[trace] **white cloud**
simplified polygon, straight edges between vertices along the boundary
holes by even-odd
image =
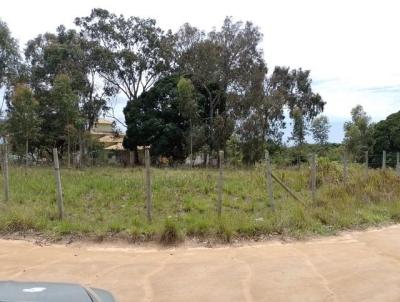
[[[122,13],[126,16],[133,15],[156,18],[162,28],[176,30],[184,21],[207,30],[215,26],[220,26],[225,16],[232,16],[237,20],[250,20],[259,26],[264,35],[263,47],[268,65],[271,69],[276,65],[284,65],[298,68],[311,69],[316,89],[328,103],[326,107],[326,114],[333,120],[342,120],[348,117],[351,108],[357,104],[363,105],[375,121],[393,112],[400,110],[400,93],[393,87],[400,87],[400,42],[398,38],[400,2],[393,0],[378,0],[374,1],[350,0],[323,1],[317,0],[272,0],[268,1],[250,0],[245,1],[231,0],[212,0],[194,1],[172,0],[134,1],[112,0],[77,0],[63,1],[45,0],[29,1],[15,0],[2,3],[1,18],[8,23],[14,35],[20,40],[22,45],[38,34],[47,31],[53,31],[60,23],[70,27],[75,17],[88,15],[92,7],[102,7],[117,13]],[[391,92],[386,92],[388,85],[392,87]],[[341,136],[334,134],[335,139]]]

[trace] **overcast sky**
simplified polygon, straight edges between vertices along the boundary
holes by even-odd
[[[88,15],[93,7],[101,7],[118,14],[155,18],[163,29],[175,30],[185,22],[206,30],[216,27],[220,27],[225,16],[231,16],[236,20],[251,21],[258,26],[264,35],[263,46],[265,59],[271,71],[276,64],[311,70],[314,90],[320,93],[327,103],[325,113],[329,118],[332,125],[330,136],[331,141],[341,141],[343,136],[342,123],[348,119],[351,108],[358,104],[362,105],[375,121],[385,118],[389,114],[400,110],[400,15],[400,1],[379,0],[375,1],[337,0],[333,1],[309,0],[277,0],[273,1],[263,0],[199,0],[195,1],[169,0],[136,1],[132,0],[71,0],[67,1],[47,0],[24,1],[18,0],[4,0],[1,5],[0,18],[8,24],[14,37],[18,39],[22,48],[29,39],[42,32],[53,31],[61,24],[71,27],[75,17]],[[124,107],[122,102],[119,107]]]

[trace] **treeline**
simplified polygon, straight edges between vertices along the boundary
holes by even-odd
[[[297,147],[304,145],[307,129],[311,130],[316,140],[321,144],[326,144],[329,127],[326,117],[317,117],[323,110],[325,104],[320,95],[312,91],[310,71],[285,67],[276,67],[269,72],[261,46],[262,34],[257,27],[250,22],[236,22],[230,18],[225,19],[221,28],[206,32],[185,23],[177,32],[163,31],[153,19],[118,16],[102,9],[93,9],[89,16],[75,19],[75,28],[69,29],[62,25],[58,27],[55,33],[43,33],[28,42],[22,55],[5,22],[0,24],[0,85],[6,87],[7,119],[2,130],[15,151],[23,156],[49,153],[53,147],[58,147],[62,155],[70,157],[71,150],[87,150],[90,138],[88,133],[98,118],[103,115],[113,119],[127,129],[124,144],[127,149],[136,150],[137,146],[152,145],[152,155],[170,156],[175,160],[182,160],[191,154],[205,154],[204,158],[212,156],[220,149],[229,150],[233,157],[240,153],[240,160],[246,163],[253,163],[261,159],[267,146],[281,145],[286,115],[291,119],[292,131],[291,139]],[[124,111],[125,121],[118,119],[112,105],[116,98],[128,100]]]
[[[368,152],[369,162],[374,167],[380,167],[382,164],[382,155],[385,150],[387,154],[387,164],[390,166],[395,167],[397,163],[397,153],[400,152],[400,111],[390,115],[384,120],[377,123],[373,123],[370,117],[360,104],[352,109],[351,114],[351,120],[344,124],[344,128],[345,136],[343,142],[344,149],[354,161],[362,163],[365,162],[366,151]]]

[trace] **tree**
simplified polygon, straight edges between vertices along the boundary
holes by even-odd
[[[75,30],[68,30],[63,26],[58,26],[56,34],[48,33],[43,35],[39,35],[34,39],[29,41],[26,48],[25,53],[26,58],[30,65],[31,74],[30,79],[31,84],[34,89],[39,100],[47,95],[54,83],[56,76],[60,74],[67,75],[70,79],[72,89],[79,98],[79,108],[83,117],[85,118],[84,128],[90,131],[99,116],[101,111],[106,109],[106,101],[104,88],[101,81],[97,80],[96,65],[96,58],[91,51],[90,42],[81,37]]]
[[[80,153],[82,160],[85,156],[86,144],[89,135],[85,135],[85,131],[89,132],[97,120],[101,113],[108,109],[106,102],[109,92],[99,78],[96,71],[97,59],[93,53],[89,41],[82,37],[74,30],[68,30],[63,26],[59,26],[56,33],[45,33],[28,42],[25,52],[25,56],[28,63],[30,72],[29,81],[35,92],[35,96],[39,102],[43,116],[50,116],[54,114],[46,111],[50,108],[53,108],[52,99],[50,95],[56,78],[59,74],[63,74],[69,77],[71,88],[80,101],[78,105],[80,116],[79,122],[73,128],[69,127],[69,134],[77,132]],[[39,147],[44,148],[50,151],[54,143],[53,137],[61,137],[64,133],[65,129],[60,129],[46,126],[42,128],[43,136]],[[54,129],[62,130],[62,133],[55,134]]]
[[[13,76],[15,76],[17,72],[18,67],[20,58],[18,44],[16,40],[11,36],[11,33],[6,23],[0,20],[0,88],[6,84],[10,84],[12,80]]]
[[[38,101],[35,99],[31,90],[27,85],[18,84],[15,89],[12,95],[11,101],[8,102],[7,107],[8,118],[7,121],[7,128],[12,140],[13,145],[20,154],[25,154],[26,165],[28,165],[28,157],[30,149],[30,142],[37,140],[40,133],[40,125],[41,121],[38,114]]]
[[[363,152],[371,150],[373,144],[373,140],[374,124],[371,123],[371,119],[364,110],[361,105],[358,105],[351,110],[351,121],[345,122],[344,127],[345,134],[343,142],[347,151],[352,156],[358,161],[363,160],[364,156]]]
[[[7,24],[0,19],[0,89],[6,86],[10,87],[15,80],[17,76],[20,63],[20,58],[19,49],[17,41],[13,38]],[[0,110],[0,116],[4,115],[3,114],[3,108],[4,102],[10,91],[6,91],[3,95],[3,99],[1,103]],[[4,127],[1,127],[1,134],[3,135],[5,130]]]
[[[248,89],[249,95],[240,102],[242,113],[238,123],[240,126],[237,131],[240,135],[241,142],[242,141],[244,160],[249,163],[253,163],[262,158],[268,141],[273,145],[277,145],[281,144],[283,134],[282,129],[286,127],[284,109],[288,108],[290,117],[293,121],[293,129],[291,138],[299,148],[304,144],[308,126],[311,120],[323,110],[325,104],[320,95],[313,92],[311,85],[310,72],[301,70],[290,70],[290,68],[277,66],[269,77],[262,68],[253,72],[252,80]]]
[[[195,98],[196,91],[190,79],[187,79],[182,76],[177,85],[178,94],[179,102],[179,109],[181,114],[184,118],[189,120],[189,130],[190,152],[190,161],[191,167],[193,164],[193,124],[198,117],[198,111],[197,102]]]
[[[188,125],[179,111],[180,106],[177,87],[180,77],[175,75],[166,77],[160,80],[147,92],[143,92],[138,99],[129,101],[124,109],[125,119],[128,127],[126,133],[123,144],[125,148],[135,150],[138,146],[151,145],[151,152],[153,156],[172,156],[174,159],[183,160],[186,154],[185,137],[185,133],[188,129]]]
[[[50,92],[50,97],[48,105],[52,106],[47,114],[50,114],[52,121],[46,121],[52,123],[47,126],[54,127],[53,131],[54,135],[53,139],[55,143],[66,134],[67,148],[67,161],[68,167],[70,167],[71,161],[71,134],[76,128],[80,121],[78,102],[79,101],[78,97],[74,92],[71,85],[71,79],[66,75],[63,74],[56,76],[53,88]],[[63,135],[61,138],[59,134]]]
[[[400,152],[400,110],[399,112],[389,115],[386,119],[381,121],[376,124],[374,128],[373,139],[373,152],[375,156],[374,158],[378,159],[376,165],[380,164],[380,159],[382,155],[383,149],[389,153],[395,153]],[[395,162],[389,160],[389,165],[395,166]]]
[[[305,142],[305,135],[306,137],[308,131],[305,122],[302,110],[298,108],[294,108],[292,114],[293,123],[293,127],[291,135],[290,140],[293,140],[296,146],[301,148],[301,146],[303,146]]]
[[[191,26],[186,24],[176,33],[175,54],[180,55],[176,60],[179,72],[189,76],[197,90],[204,96],[199,102],[202,113],[201,118],[205,125],[208,149],[214,151],[225,147],[226,142],[231,135],[235,125],[235,120],[243,116],[242,105],[245,99],[249,97],[254,75],[258,75],[260,69],[265,71],[265,66],[260,45],[262,35],[257,28],[250,22],[235,22],[230,18],[226,18],[220,30],[214,30],[206,34]]]
[[[81,36],[89,42],[90,51],[95,59],[96,67],[99,76],[105,80],[107,85],[107,91],[113,94],[120,92],[125,95],[128,101],[137,100],[140,94],[147,91],[160,77],[163,73],[169,71],[168,51],[169,43],[169,38],[160,28],[156,26],[156,21],[152,19],[142,19],[138,17],[133,17],[125,18],[123,15],[117,16],[103,9],[93,9],[89,17],[75,18],[75,24],[81,28]]]
[[[330,126],[329,122],[328,117],[324,115],[320,115],[319,117],[315,118],[312,122],[311,126],[311,130],[313,137],[314,141],[320,145],[321,146],[323,146],[327,144],[329,136],[329,132]]]

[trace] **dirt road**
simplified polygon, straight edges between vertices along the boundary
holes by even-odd
[[[86,285],[105,288],[113,292],[120,302],[137,301],[230,301],[387,301],[400,301],[400,226],[392,226],[383,229],[351,233],[335,237],[304,242],[286,243],[272,242],[241,247],[160,249],[125,247],[114,247],[101,245],[81,246],[77,244],[68,247],[59,245],[40,246],[24,241],[0,240],[0,279],[78,282]]]

